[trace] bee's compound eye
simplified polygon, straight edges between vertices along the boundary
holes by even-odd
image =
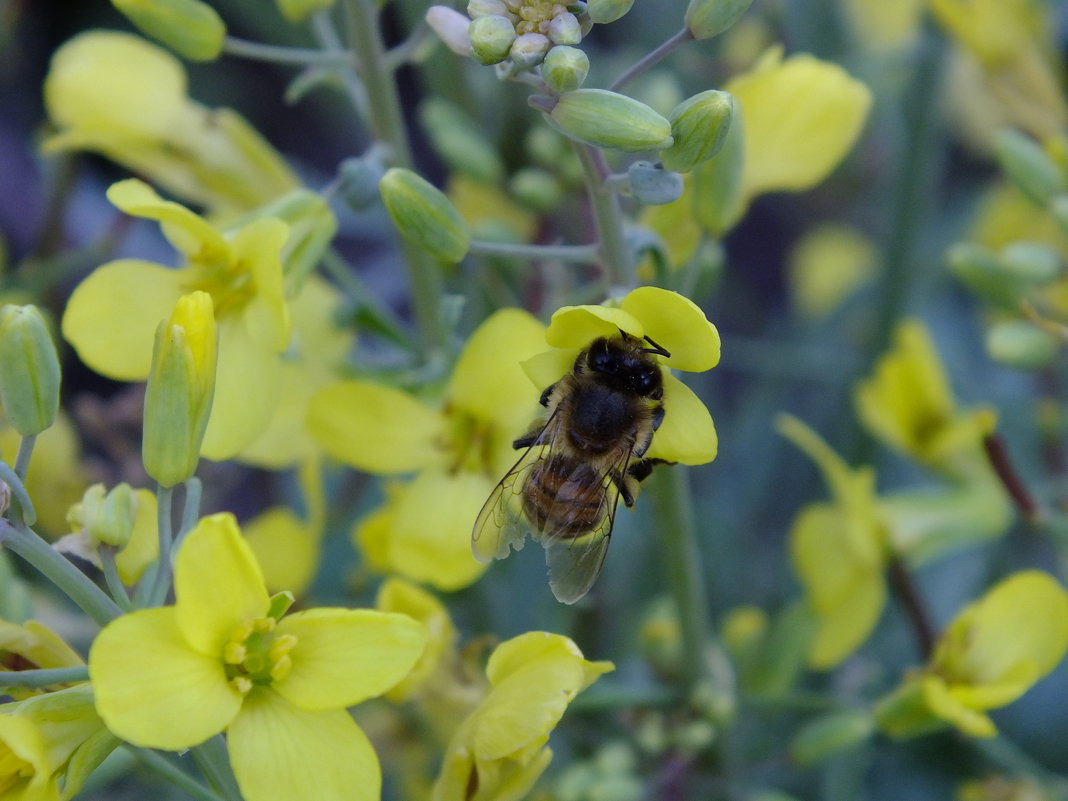
[[[591,345],[588,358],[588,362],[591,369],[598,372],[607,373],[611,373],[616,371],[617,360],[614,353],[612,352],[606,339],[601,339]]]
[[[649,397],[655,400],[662,398],[663,392],[662,384],[659,380],[659,370],[650,369],[648,370],[643,370],[638,373],[638,384],[637,388],[640,393]]]

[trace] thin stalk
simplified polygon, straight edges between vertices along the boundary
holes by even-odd
[[[0,460],[0,482],[6,484],[14,504],[11,519],[19,519],[27,525],[33,525],[36,520],[36,512],[22,480],[12,467]]]
[[[625,239],[622,213],[617,195],[605,189],[604,182],[609,173],[602,152],[590,146],[576,144],[576,149],[585,174],[588,194],[598,236],[598,244],[602,268],[609,284],[609,294],[628,290],[637,284],[636,263]]]
[[[242,797],[230,766],[228,753],[225,742],[221,735],[216,735],[200,745],[192,748],[190,752],[201,771],[215,790],[225,798],[231,801],[242,801]]]
[[[348,299],[354,303],[358,309],[370,317],[376,327],[395,342],[413,351],[417,349],[416,343],[392,310],[370,291],[359,276],[335,249],[331,248],[326,251],[321,262],[324,271],[336,281]]]
[[[379,29],[379,15],[376,0],[347,0],[344,7],[348,40],[354,54],[354,66],[363,82],[368,102],[368,115],[366,122],[376,140],[390,146],[391,161],[394,165],[411,169],[413,161],[396,81]],[[420,331],[425,357],[445,345],[447,333],[442,311],[443,282],[439,265],[424,252],[402,239],[401,244],[407,266],[413,311]]]
[[[131,611],[133,607],[127,590],[118,573],[115,557],[116,549],[112,547],[102,545],[99,549],[99,553],[103,572],[109,593],[118,605],[126,612]]]
[[[1026,522],[1033,524],[1040,521],[1043,515],[1041,509],[1016,470],[1009,456],[1008,451],[1002,438],[996,434],[990,434],[983,439],[984,450],[995,473],[1009,495],[1017,509]]]
[[[271,63],[304,66],[312,65],[343,66],[351,63],[352,53],[343,49],[332,49],[300,48],[259,43],[227,35],[224,41],[223,52],[232,56]]]
[[[681,45],[693,40],[693,36],[687,27],[683,27],[682,29],[630,67],[614,80],[608,88],[612,91],[617,91],[621,87],[635,79],[657,64]]]
[[[338,36],[328,11],[323,10],[312,16],[312,32],[323,50],[330,54],[347,54],[348,58],[346,65],[349,69],[339,70],[338,75],[350,101],[361,119],[366,119],[370,113],[369,101],[366,90],[359,76],[352,67],[354,55],[350,50],[346,49]]]
[[[509,243],[472,240],[468,252],[481,255],[492,255],[533,259],[555,259],[563,261],[581,263],[591,263],[597,260],[597,244],[573,245],[552,245]]]
[[[171,569],[171,553],[173,542],[173,487],[166,487],[159,485],[157,492],[157,517],[159,548],[156,572],[153,579],[152,589],[148,594],[146,600],[149,607],[160,606],[163,602],[170,587]]]
[[[24,480],[28,466],[35,444],[37,435],[28,435],[21,438],[15,461],[14,468],[16,474],[20,480]]]
[[[60,684],[72,683],[85,681],[89,679],[88,667],[84,666],[75,667],[25,670],[17,671],[0,671],[0,686],[7,687],[33,687],[37,688]]]
[[[891,583],[904,607],[912,628],[921,657],[925,660],[931,656],[936,638],[934,629],[925,605],[911,576],[902,560],[896,556],[891,556],[888,567]]]
[[[14,526],[9,521],[0,519],[0,543],[32,566],[55,585],[98,624],[103,625],[122,614],[122,609],[90,579],[34,532],[24,526]]]
[[[661,470],[649,490],[653,495],[653,504],[659,528],[668,584],[674,597],[680,621],[682,645],[682,678],[684,684],[689,691],[709,675],[709,654],[712,647],[712,636],[708,613],[709,605],[703,578],[690,488],[686,471],[676,468]]]
[[[199,517],[202,494],[202,482],[194,475],[184,485],[184,496],[182,514],[176,546],[193,527],[196,523]]]
[[[216,793],[205,787],[174,764],[165,756],[150,749],[129,747],[130,752],[145,766],[161,777],[200,801],[226,801],[225,797]]]

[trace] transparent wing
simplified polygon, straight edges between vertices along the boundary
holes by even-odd
[[[529,474],[541,462],[548,457],[557,424],[553,416],[546,423],[534,444],[528,447],[491,493],[475,521],[472,532],[472,548],[475,558],[483,562],[507,557],[512,550],[519,550],[523,547],[527,533],[536,534],[537,530],[524,515],[524,490]]]
[[[538,536],[546,551],[550,587],[555,597],[562,603],[571,604],[585,596],[595,582],[604,564],[620,496],[620,491],[613,476],[624,476],[631,457],[631,449],[622,449],[603,472],[588,474],[593,468],[588,465],[575,465],[573,476],[560,487],[559,498],[576,510],[585,510],[578,513],[583,521],[582,530],[577,531],[573,528],[539,531]]]

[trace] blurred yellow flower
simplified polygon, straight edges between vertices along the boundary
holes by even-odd
[[[858,416],[872,434],[895,449],[926,466],[958,478],[987,476],[990,471],[985,456],[980,452],[983,438],[992,432],[996,423],[995,412],[985,407],[970,411],[959,409],[928,331],[920,321],[911,319],[901,323],[895,333],[892,348],[875,363],[873,374],[858,384],[854,395]]]
[[[872,101],[871,91],[836,64],[803,53],[783,59],[781,46],[774,46],[767,51],[753,69],[728,81],[723,89],[736,97],[744,117],[745,163],[742,181],[743,206],[757,194],[775,191],[804,191],[822,181],[844,158],[859,136]]]
[[[842,4],[852,28],[866,45],[880,51],[892,51],[901,49],[915,41],[919,31],[927,0],[896,0],[892,3],[881,0],[843,0]]]
[[[1059,663],[1068,649],[1068,594],[1060,584],[1046,573],[1034,570],[1017,573],[999,583],[978,600],[964,609],[943,633],[927,667],[907,677],[901,687],[881,702],[875,711],[881,727],[892,736],[907,737],[949,724],[974,737],[993,737],[998,731],[985,711],[1011,704]]]
[[[795,307],[806,319],[819,320],[834,312],[844,301],[874,278],[877,270],[877,253],[871,241],[857,230],[846,225],[829,223],[812,228],[799,240],[789,257],[788,272],[791,293]]]
[[[43,624],[33,620],[18,624],[0,619],[0,691],[16,699],[26,698],[46,691],[54,691],[65,685],[58,685],[41,688],[5,686],[4,674],[15,671],[83,666],[84,661],[64,640]]]
[[[885,605],[886,530],[875,492],[873,471],[867,467],[852,470],[817,434],[795,418],[784,414],[778,421],[779,431],[805,452],[819,467],[833,500],[810,504],[799,512],[790,530],[790,549],[793,565],[805,589],[806,600],[817,621],[817,630],[809,647],[808,660],[814,668],[825,669],[835,666],[862,644],[872,632]]]
[[[487,568],[475,560],[470,549],[470,528],[489,492],[514,458],[510,442],[523,433],[537,407],[535,394],[518,363],[544,348],[544,328],[532,315],[517,309],[504,309],[491,316],[475,331],[459,358],[442,401],[432,406],[400,390],[366,381],[343,381],[323,388],[311,401],[308,423],[311,434],[328,454],[358,469],[381,475],[417,474],[412,482],[394,484],[385,505],[361,522],[354,535],[373,568],[451,591],[469,585]]]
[[[62,320],[62,333],[89,367],[114,379],[133,381],[147,378],[152,358],[154,333],[160,321],[168,317],[180,296],[199,289],[211,295],[218,332],[217,378],[213,405],[200,454],[215,461],[233,457],[265,430],[274,413],[279,394],[281,355],[289,343],[290,324],[288,307],[284,297],[280,254],[289,232],[286,224],[275,218],[255,219],[233,231],[222,232],[180,204],[164,200],[145,183],[132,178],[112,185],[107,197],[127,214],[160,221],[165,235],[188,262],[178,270],[133,258],[114,261],[98,267],[73,291]]]
[[[187,98],[186,76],[182,63],[169,52],[131,34],[106,31],[90,31],[74,37],[54,53],[44,88],[46,110],[57,132],[41,144],[46,154],[72,150],[88,150],[102,155],[153,181],[187,202],[205,206],[215,215],[234,215],[271,201],[300,185],[282,157],[237,113],[227,108],[209,109]]]
[[[447,748],[442,767],[431,797],[432,801],[521,801],[550,762],[552,753],[545,745],[552,730],[562,717],[572,699],[601,675],[615,668],[610,662],[589,662],[569,638],[545,632],[530,632],[502,643],[490,657],[486,670],[491,688],[480,704],[459,726]]]
[[[139,746],[181,751],[225,730],[231,763],[243,796],[251,801],[287,798],[378,800],[381,774],[374,749],[345,708],[382,693],[406,676],[421,654],[427,637],[423,626],[407,616],[370,610],[310,609],[282,618],[293,596],[268,596],[260,570],[232,515],[222,514],[203,518],[182,541],[175,563],[175,606],[136,611],[113,620],[99,633],[90,650],[89,667],[98,710],[112,732]]]

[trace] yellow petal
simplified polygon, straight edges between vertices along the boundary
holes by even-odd
[[[183,283],[188,277],[186,272],[139,260],[119,260],[100,266],[75,289],[67,304],[62,321],[63,337],[74,347],[82,361],[93,370],[114,379],[128,381],[144,380],[149,374],[155,331],[160,322],[168,317],[183,292]]]
[[[488,565],[476,560],[471,551],[471,531],[478,514],[493,488],[496,480],[479,473],[461,472],[451,475],[432,468],[419,475],[396,499],[388,535],[389,561],[395,571],[412,580],[430,584],[440,590],[451,591],[470,585],[484,573]]]
[[[228,730],[228,745],[232,767],[245,801],[277,801],[281,799],[343,799],[347,801],[379,801],[381,785],[381,773],[377,757],[366,737],[346,711],[336,710],[313,712],[298,709],[270,690],[255,689],[248,697],[241,711]]]
[[[282,251],[289,237],[289,226],[279,218],[265,218],[254,220],[237,231],[232,240],[233,263],[235,269],[248,274],[254,287],[254,301],[241,311],[251,336],[263,341],[266,346],[279,353],[285,350],[289,342],[291,330],[290,312],[284,297]]]
[[[156,495],[148,489],[135,490],[136,506],[132,533],[129,541],[116,556],[116,565],[121,579],[129,586],[135,584],[149,563],[157,560],[159,549],[157,509]]]
[[[182,113],[185,103],[186,77],[180,61],[165,51],[134,35],[108,31],[89,31],[72,38],[57,50],[53,56],[44,89],[45,105],[51,120],[57,127],[87,131],[99,137],[134,139],[146,139],[165,135]]]
[[[521,367],[534,386],[539,390],[543,390],[559,380],[572,370],[575,362],[582,348],[555,348],[538,353],[522,362]]]
[[[997,730],[990,718],[982,712],[966,707],[952,694],[940,678],[933,676],[926,676],[921,682],[924,701],[935,715],[955,726],[965,733],[977,737],[996,737]]]
[[[190,647],[221,662],[224,647],[238,625],[266,614],[270,604],[261,573],[251,549],[242,537],[233,514],[221,513],[202,518],[181,543],[175,563],[176,620]]]
[[[745,116],[745,151],[747,155],[743,177],[744,193],[747,198],[769,191],[800,191],[810,188],[824,179],[851,149],[862,128],[872,101],[871,93],[866,86],[852,78],[838,65],[802,53],[781,61],[781,49],[768,52],[755,69],[728,82],[724,89],[734,95],[741,105]]]
[[[277,626],[278,635],[294,635],[298,642],[291,652],[292,670],[285,678],[274,683],[274,689],[300,709],[319,710],[351,706],[380,695],[403,679],[413,667],[425,647],[427,636],[426,627],[407,615],[362,609],[358,610],[318,608],[286,616]]]
[[[326,387],[315,394],[309,406],[308,426],[312,435],[328,454],[353,467],[376,474],[396,474],[416,471],[441,459],[434,446],[443,434],[441,415],[404,392],[369,382],[343,381]]]
[[[203,457],[214,460],[224,460],[236,455],[266,429],[274,413],[279,395],[280,361],[278,352],[256,332],[243,316],[228,315],[218,319],[218,368],[214,399],[201,450]]]
[[[688,371],[702,371],[710,369],[718,363],[720,356],[720,338],[716,327],[708,321],[704,313],[693,301],[678,293],[651,286],[635,289],[623,299],[621,309],[639,320],[644,329],[644,334],[672,354],[662,360],[667,367]]]
[[[551,346],[557,348],[584,348],[597,338],[617,336],[623,331],[640,339],[646,334],[642,323],[631,314],[618,307],[591,305],[561,307],[553,314],[546,332],[546,342]]]
[[[319,532],[313,529],[289,509],[285,507],[272,507],[243,524],[244,534],[262,570],[266,589],[271,593],[290,591],[298,598],[303,596],[313,578],[319,562],[320,546]]]
[[[138,746],[175,750],[189,748],[219,732],[233,719],[241,705],[241,696],[228,684],[221,657],[203,654],[191,648],[179,629],[173,607],[140,611],[120,617],[108,624],[95,638],[89,656],[89,668],[98,711],[110,730],[120,737]]]
[[[482,421],[499,421],[503,427],[519,434],[536,410],[537,392],[523,373],[519,363],[545,350],[545,326],[530,314],[519,309],[502,309],[491,316],[473,333],[463,350],[452,375],[448,396],[456,406]]]
[[[436,597],[416,585],[398,578],[389,578],[380,586],[376,600],[376,608],[382,611],[405,614],[420,622],[427,630],[426,647],[414,667],[404,679],[389,690],[385,697],[394,702],[403,702],[419,689],[442,663],[448,653],[454,650],[458,636],[447,609]]]
[[[118,208],[130,215],[158,221],[169,241],[191,260],[209,264],[225,264],[231,261],[231,250],[223,237],[211,224],[195,213],[178,203],[165,200],[147,184],[137,179],[127,179],[111,185],[106,193],[109,201]]]
[[[665,371],[663,375],[664,383],[664,418],[660,427],[655,433],[650,447],[646,454],[646,458],[658,458],[689,465],[704,464],[715,459],[718,449],[718,437],[709,411],[697,395],[678,379]]]

